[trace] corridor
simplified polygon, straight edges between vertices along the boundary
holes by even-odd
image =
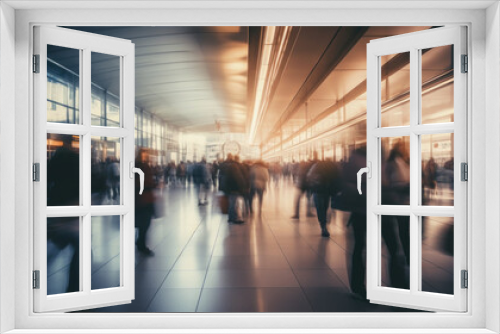
[[[155,254],[149,258],[136,251],[136,268],[135,299],[131,304],[95,309],[89,312],[392,312],[409,310],[372,304],[354,298],[349,291],[347,266],[350,260],[353,239],[352,232],[346,225],[349,213],[332,211],[329,227],[331,238],[321,238],[319,226],[315,217],[306,218],[304,206],[299,220],[291,219],[295,191],[290,180],[280,180],[279,185],[271,185],[265,197],[262,218],[248,218],[243,225],[227,224],[227,216],[220,213],[214,192],[208,206],[198,206],[196,189],[192,186],[167,188],[157,197],[161,199],[161,205],[157,205],[157,211],[163,211],[164,216],[153,220],[150,230],[148,242]],[[119,277],[117,262],[120,254],[103,252],[110,255],[93,267],[92,286],[111,286]],[[104,238],[112,232],[102,232]]]

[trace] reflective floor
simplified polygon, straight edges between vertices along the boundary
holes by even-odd
[[[304,201],[299,221],[291,218],[295,189],[290,181],[281,181],[271,187],[265,195],[262,218],[247,218],[245,224],[239,225],[227,224],[227,215],[220,214],[217,204],[216,193],[212,193],[208,206],[198,206],[196,188],[177,186],[158,190],[159,205],[157,210],[163,217],[154,219],[148,234],[148,245],[156,255],[149,257],[136,252],[136,299],[130,304],[95,309],[91,312],[394,312],[411,310],[371,304],[353,297],[349,290],[348,268],[353,244],[353,233],[347,225],[349,213],[332,211],[329,227],[331,238],[320,238],[320,229],[315,217],[305,217]],[[93,249],[93,263],[92,286],[96,288],[116,286],[119,281],[118,260],[118,248],[112,246],[113,251],[106,250],[101,243],[100,249]],[[431,261],[445,261],[434,253],[429,255],[424,266],[442,278],[441,283],[448,286],[446,268]],[[50,281],[54,286],[62,282],[54,277]],[[430,235],[436,232],[436,226],[425,231]],[[100,233],[114,235],[113,231],[106,232],[101,228]],[[101,224],[112,229],[115,224]],[[427,291],[433,291],[431,285]]]

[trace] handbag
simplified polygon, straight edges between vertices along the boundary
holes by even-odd
[[[218,198],[218,202],[221,213],[226,214],[228,213],[229,209],[229,201],[228,196],[224,195],[219,195]]]

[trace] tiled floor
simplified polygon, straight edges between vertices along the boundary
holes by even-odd
[[[295,191],[291,182],[283,182],[270,188],[266,194],[262,218],[247,219],[244,225],[231,225],[227,223],[227,216],[220,213],[214,193],[209,206],[197,206],[196,190],[192,187],[178,187],[165,189],[160,199],[166,216],[154,220],[149,231],[149,245],[156,254],[152,257],[146,257],[136,252],[136,298],[131,304],[95,309],[91,312],[395,312],[408,310],[372,304],[355,299],[350,295],[347,272],[353,241],[352,231],[346,225],[349,214],[335,211],[331,214],[330,229],[332,237],[322,239],[316,218],[306,218],[304,214],[299,220],[290,219]],[[100,257],[102,263],[93,274],[96,280],[114,280],[118,254],[109,254],[102,250],[108,258]],[[93,249],[93,258],[97,255]]]

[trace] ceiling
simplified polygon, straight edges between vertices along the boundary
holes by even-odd
[[[215,133],[219,132],[244,133],[249,127],[251,111],[247,110],[254,96],[247,97],[249,70],[249,27],[113,27],[71,27],[79,30],[132,40],[136,47],[136,106],[156,115],[185,132]],[[256,140],[256,144],[265,144],[271,137],[279,135],[280,123],[291,129],[280,128],[287,132],[297,130],[309,120],[334,105],[366,79],[366,45],[370,40],[430,28],[426,27],[322,27],[294,27],[297,31],[292,48],[286,56],[267,109],[263,113]],[[93,57],[92,81],[116,94],[118,90],[119,75],[111,61],[102,56]],[[361,108],[365,106],[365,98],[364,94],[356,97]],[[65,65],[68,60],[61,56],[59,60]]]
[[[222,27],[69,27],[78,30],[131,40],[135,44],[136,88],[136,106],[164,119],[168,124],[187,132],[244,132],[247,120],[248,33],[248,27],[237,27],[226,26]],[[99,61],[99,57],[93,55],[92,82],[116,94],[118,90],[118,74],[109,61]]]

